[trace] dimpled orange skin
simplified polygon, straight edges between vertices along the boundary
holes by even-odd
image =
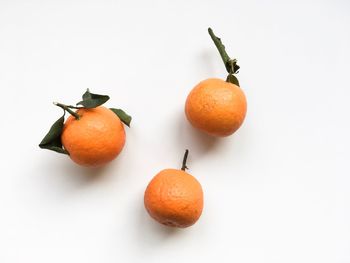
[[[244,120],[247,108],[246,98],[242,90],[238,86],[220,79],[211,78],[203,81],[193,88],[186,100],[185,109],[186,117],[193,126],[211,135],[222,137],[231,135],[240,127]]]
[[[203,193],[201,185],[193,176],[182,170],[170,169],[165,169],[158,173],[150,182],[145,191],[144,200],[145,207],[151,217],[160,223],[168,226],[184,228],[193,225],[199,218],[203,209]]]
[[[91,167],[99,167],[113,160],[121,151],[125,143],[125,131],[123,125],[117,115],[107,108],[100,106],[100,107],[89,109],[82,109],[76,110],[81,119],[77,120],[71,115],[65,122],[61,138],[63,146],[68,152],[71,159],[79,165]]]

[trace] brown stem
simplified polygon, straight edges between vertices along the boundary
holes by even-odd
[[[66,105],[61,103],[55,102],[52,103],[57,106],[62,108],[62,109],[67,111],[68,112],[78,120],[80,119],[80,117],[77,113],[70,109],[70,108],[74,108],[78,109],[77,107],[71,106]]]
[[[182,166],[181,170],[185,171],[185,170],[189,168],[186,166],[187,159],[189,152],[189,151],[190,150],[186,149],[183,159]]]

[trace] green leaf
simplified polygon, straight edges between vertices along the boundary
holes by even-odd
[[[227,53],[225,47],[220,38],[216,36],[211,28],[208,28],[208,32],[210,36],[218,50],[223,61],[226,69],[229,74],[232,74],[237,73],[240,67],[237,64],[237,60],[235,59],[231,59]]]
[[[77,105],[81,105],[85,108],[94,108],[99,106],[103,104],[109,100],[109,96],[90,93],[89,89],[82,95],[83,100],[77,103]]]
[[[61,139],[62,129],[63,131],[64,118],[65,114],[63,114],[63,116],[56,121],[51,127],[49,131],[43,139],[39,145],[40,148],[55,151],[59,153],[66,154],[70,155],[69,154],[64,148],[63,150]]]
[[[233,74],[229,74],[227,77],[226,82],[229,82],[238,86],[239,86],[239,82],[237,78],[237,76],[236,78]]]
[[[110,110],[112,110],[119,118],[123,123],[129,127],[130,127],[130,122],[131,124],[132,117],[124,112],[124,111],[120,109],[110,108]]]

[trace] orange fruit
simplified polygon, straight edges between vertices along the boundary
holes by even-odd
[[[192,225],[200,218],[203,208],[203,192],[200,183],[191,175],[183,170],[171,169],[165,169],[160,172],[151,180],[146,189],[144,196],[144,204],[146,209],[151,217],[160,223],[169,226],[184,228]]]
[[[188,120],[194,127],[211,135],[223,137],[233,134],[242,124],[246,114],[247,104],[245,95],[239,86],[223,80],[215,78],[211,78],[201,82],[193,88],[187,98],[185,105],[185,113]]]
[[[68,152],[71,159],[78,164],[85,166],[94,167],[102,166],[115,158],[121,151],[125,143],[125,131],[122,123],[116,114],[106,107],[100,106],[98,107],[89,109],[83,108],[76,111],[76,113],[80,116],[79,120],[72,116],[67,119],[64,125],[61,137],[62,143],[64,147]]]
[[[184,171],[175,169],[165,169],[158,173],[150,182],[146,189],[144,197],[144,202],[146,209],[152,218],[164,225],[179,227],[187,227],[193,225],[199,218],[202,212],[203,206],[203,192],[200,183],[191,175]]]

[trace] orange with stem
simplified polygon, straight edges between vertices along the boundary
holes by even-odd
[[[186,162],[188,154],[188,150],[186,150],[183,161],[182,169],[165,169],[156,174],[147,186],[144,197],[144,205],[151,217],[160,223],[168,226],[184,228],[192,225],[200,218],[203,208],[203,193],[201,185],[193,176],[186,172]]]
[[[102,106],[109,98],[110,96],[94,94],[87,90],[83,96],[83,100],[77,103],[78,106],[67,105],[55,102],[54,104],[64,110],[63,116],[56,121],[52,126],[50,130],[39,145],[40,148],[52,150],[61,153],[69,155],[72,160],[78,164],[83,166],[94,167],[102,166],[116,158],[123,148],[126,138],[123,123],[129,126],[132,118],[120,109],[108,108]],[[65,112],[71,113],[71,116],[64,122]]]
[[[225,47],[219,38],[215,36],[211,28],[207,29],[211,37],[219,51],[228,73],[226,81],[216,78],[210,78],[202,81],[194,87],[188,96],[185,105],[185,113],[188,120],[194,127],[208,134],[220,137],[229,136],[239,129],[245,119],[247,108],[247,104],[245,94],[239,86],[239,82],[235,75],[238,71],[240,67],[237,64],[237,60],[229,57],[225,50]]]

